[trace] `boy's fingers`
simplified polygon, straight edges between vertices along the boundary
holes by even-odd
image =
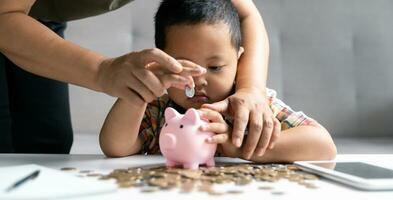
[[[250,159],[256,149],[258,142],[260,139],[262,130],[263,118],[261,114],[257,112],[251,112],[249,126],[250,127],[248,133],[245,145],[242,148],[242,153],[244,158],[246,159]]]
[[[249,117],[249,113],[247,109],[243,108],[245,107],[240,105],[234,108],[234,118],[233,127],[232,138],[232,142],[235,146],[239,148],[241,145],[243,141],[244,134],[246,129]]]
[[[220,113],[210,109],[202,108],[203,109],[199,109],[199,111],[201,115],[201,117],[210,121],[215,122],[221,123],[225,123],[225,122],[221,114]]]
[[[216,135],[215,135],[207,139],[207,142],[210,143],[218,144],[225,143],[228,139],[228,134],[218,134]]]
[[[256,154],[259,156],[262,156],[265,152],[268,145],[269,144],[273,129],[274,125],[273,119],[265,116],[264,114],[264,126],[262,132],[261,138],[260,139],[256,150]]]
[[[281,132],[281,125],[279,121],[275,118],[274,119],[274,127],[271,139],[269,146],[269,149],[273,149],[275,144],[275,143],[279,137]]]
[[[209,123],[207,124],[202,126],[199,128],[203,131],[213,132],[216,133],[227,133],[229,128],[228,127],[226,124],[222,123]]]

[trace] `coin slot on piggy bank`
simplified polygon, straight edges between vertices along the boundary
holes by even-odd
[[[206,120],[201,119],[199,112],[193,108],[187,110],[185,114],[183,115],[179,113],[173,108],[170,107],[165,110],[165,125],[162,127],[159,138],[159,144],[161,152],[166,159],[166,165],[169,167],[173,167],[179,165],[189,169],[198,169],[199,165],[204,164],[209,167],[213,167],[215,164],[214,157],[217,146],[217,144],[211,144],[206,142],[207,138],[213,136],[214,132],[201,131],[199,127],[208,123]]]

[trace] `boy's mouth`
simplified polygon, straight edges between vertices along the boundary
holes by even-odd
[[[209,103],[209,99],[207,95],[205,93],[201,92],[196,92],[195,96],[191,98],[186,98],[190,101],[194,103]]]
[[[209,100],[207,96],[201,95],[195,95],[194,97],[190,98],[187,99],[194,103],[209,103]]]

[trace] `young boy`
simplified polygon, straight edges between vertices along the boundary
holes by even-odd
[[[238,15],[230,0],[164,0],[157,11],[156,18],[156,34],[155,41],[157,47],[177,59],[189,60],[205,68],[204,74],[193,74],[187,70],[179,74],[171,74],[154,64],[146,66],[146,73],[154,73],[157,77],[168,89],[168,94],[159,97],[154,101],[147,104],[136,100],[134,104],[119,99],[115,103],[107,117],[100,133],[100,144],[103,151],[106,155],[115,157],[132,155],[137,153],[150,154],[159,153],[158,139],[161,128],[165,123],[164,112],[167,107],[173,107],[182,113],[189,108],[199,109],[201,116],[209,120],[209,125],[200,129],[217,133],[206,142],[220,143],[218,150],[223,156],[236,157],[243,157],[240,148],[235,147],[228,139],[231,128],[231,120],[223,116],[219,113],[201,105],[220,101],[233,93],[238,61],[242,54],[240,24]],[[271,137],[265,139],[270,144],[266,152],[256,152],[246,159],[258,162],[291,162],[297,160],[309,160],[334,159],[336,152],[336,148],[328,132],[318,123],[301,112],[296,112],[277,98],[274,90],[268,90],[267,95],[269,99],[270,107],[276,117],[274,125],[274,132]],[[188,84],[187,79],[192,74],[195,86],[195,96],[191,98],[185,96],[183,88]],[[243,143],[242,147],[249,145]]]

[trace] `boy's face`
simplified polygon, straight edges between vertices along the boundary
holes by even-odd
[[[173,88],[168,89],[168,93],[170,97],[175,103],[184,108],[199,108],[202,104],[215,102],[223,100],[230,95],[233,87],[236,75],[238,59],[242,52],[242,47],[239,53],[232,44],[228,25],[223,23],[215,24],[200,23],[195,25],[178,25],[170,26],[167,31],[165,52],[177,59],[182,59],[189,60],[197,64],[206,68],[207,72],[203,75],[198,77],[194,77],[195,87],[195,96],[192,98],[187,98],[184,93],[184,90]]]

